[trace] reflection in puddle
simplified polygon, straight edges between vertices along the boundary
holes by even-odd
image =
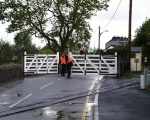
[[[52,110],[51,107],[45,107],[47,108],[43,108],[39,110],[35,110],[33,116],[37,118],[44,118],[44,120],[56,120],[57,116],[57,111]]]
[[[70,120],[78,120],[77,116],[75,115],[74,117],[73,114],[77,114],[78,112],[79,111],[66,112],[62,110],[56,111],[51,108],[51,107],[47,107],[39,110],[35,110],[34,112],[34,116],[33,114],[34,118],[36,117],[38,120],[40,119],[47,120],[67,120],[65,119]]]
[[[61,120],[65,117],[65,113],[62,111],[58,111],[57,114],[57,120]]]
[[[45,107],[47,108],[43,108],[43,113],[48,116],[55,115],[56,115],[56,111],[52,110],[51,107]]]
[[[85,106],[85,98],[81,99],[75,100],[72,101],[69,101],[55,105],[49,107],[41,108],[43,109],[38,109],[34,111],[34,115],[33,117],[37,119],[35,120],[80,120],[82,119],[84,104]],[[90,103],[89,106],[91,105]]]
[[[43,117],[46,118],[54,118],[52,119],[56,118],[57,112],[51,109],[51,107],[47,107],[42,109],[43,111]]]

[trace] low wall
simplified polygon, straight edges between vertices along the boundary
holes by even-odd
[[[19,64],[8,64],[4,65],[0,65],[0,82],[9,81],[16,79],[20,79],[24,77],[23,72],[23,66]]]

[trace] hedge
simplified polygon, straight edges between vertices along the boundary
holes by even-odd
[[[0,65],[0,82],[9,81],[16,79],[20,79],[23,78],[24,74],[23,76],[23,66],[20,64],[3,64],[5,65]]]

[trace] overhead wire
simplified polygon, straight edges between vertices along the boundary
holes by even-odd
[[[104,29],[108,26],[109,26],[112,21],[116,15],[121,4],[122,0],[120,0],[119,3],[118,3],[114,13],[113,14],[110,18],[108,22],[107,23],[103,28]]]

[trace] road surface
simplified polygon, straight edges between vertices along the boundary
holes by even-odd
[[[95,86],[97,82],[99,76],[95,75],[89,75],[85,76],[81,75],[73,75],[71,79],[68,79],[64,77],[61,77],[57,75],[46,75],[42,76],[28,77],[23,80],[16,81],[9,83],[0,85],[0,120],[51,120],[55,119],[74,120],[84,119],[88,114],[84,114],[85,104],[87,102],[87,97],[83,97],[85,96],[92,92],[92,91],[97,88]]]

